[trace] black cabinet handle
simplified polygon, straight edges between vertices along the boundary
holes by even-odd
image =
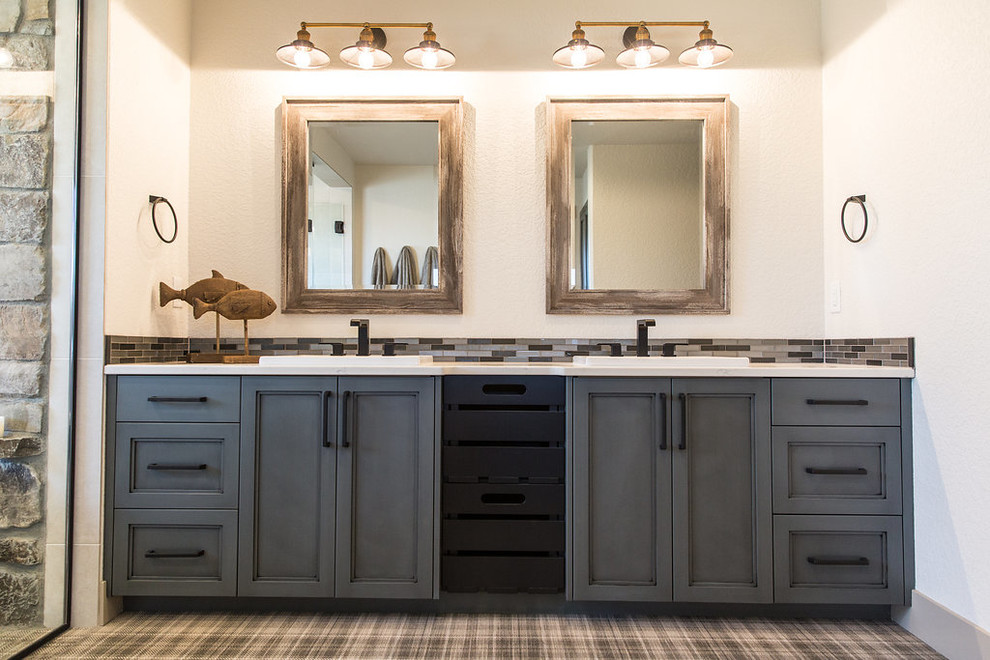
[[[341,409],[341,437],[340,441],[341,447],[348,448],[350,444],[348,424],[350,420],[349,408],[351,404],[351,397],[352,393],[349,391],[343,391],[343,403]]]
[[[817,468],[809,467],[804,470],[809,474],[816,475],[864,475],[868,474],[868,470],[865,468]]]
[[[871,563],[867,557],[856,557],[824,556],[822,557],[810,556],[807,559],[808,563],[815,565],[830,566],[867,566]]]
[[[660,429],[660,439],[659,448],[662,452],[667,450],[667,432],[666,397],[666,393],[660,393],[659,398],[661,409],[663,413],[660,417],[661,418]]]
[[[209,466],[206,464],[169,464],[149,463],[146,468],[148,470],[186,470],[190,471],[201,470],[206,470]]]
[[[846,406],[865,406],[869,405],[869,401],[860,399],[858,400],[842,400],[820,399],[807,399],[806,402],[809,405],[823,405]]]
[[[333,393],[329,391],[323,392],[322,407],[322,418],[321,429],[322,447],[332,447],[333,445],[330,438],[330,427],[329,418],[331,411],[330,400]]]
[[[480,498],[483,504],[510,505],[520,505],[525,503],[526,499],[525,494],[519,493],[483,493]]]
[[[686,442],[688,426],[687,421],[687,394],[680,392],[679,397],[681,404],[681,434],[678,446],[678,450],[686,450]]]
[[[154,550],[149,550],[144,554],[145,558],[152,558],[156,559],[161,558],[197,558],[205,555],[206,551],[202,549],[197,551],[179,552],[161,552]]]
[[[147,400],[154,403],[204,403],[208,401],[208,397],[204,396],[194,397],[179,397],[157,396],[150,396]]]

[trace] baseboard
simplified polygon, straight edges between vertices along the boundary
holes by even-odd
[[[912,607],[893,607],[892,616],[894,621],[951,660],[990,660],[990,632],[969,621],[915,589],[912,593]]]

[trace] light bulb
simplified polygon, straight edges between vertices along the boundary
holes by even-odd
[[[312,57],[309,50],[297,48],[293,55],[293,59],[297,67],[304,68],[310,67],[312,62]]]
[[[360,68],[365,69],[372,69],[374,66],[375,60],[374,56],[372,52],[368,50],[362,50],[359,56],[358,60],[358,64]]]
[[[423,68],[432,69],[436,67],[439,60],[437,52],[435,49],[425,49],[422,57],[421,64]]]
[[[648,49],[642,50],[637,50],[635,57],[635,68],[645,68],[649,67],[651,62],[651,58],[650,53]]]
[[[6,48],[0,48],[0,68],[10,68],[13,66],[14,60],[12,53]]]
[[[710,48],[703,48],[699,52],[697,60],[699,67],[711,67],[714,63],[714,51]]]
[[[587,62],[587,51],[584,47],[579,49],[572,49],[570,60],[571,66],[575,68],[582,68],[586,66]]]

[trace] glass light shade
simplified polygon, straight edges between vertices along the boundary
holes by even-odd
[[[14,61],[12,53],[6,48],[0,47],[0,69],[12,68]]]
[[[340,53],[340,59],[346,64],[353,67],[370,70],[371,69],[379,69],[388,67],[393,61],[391,55],[382,49],[371,46],[368,42],[359,41],[354,45],[343,49]]]
[[[572,39],[567,45],[556,50],[553,55],[553,62],[565,68],[576,69],[588,68],[601,62],[604,57],[604,50],[584,39]]]
[[[680,54],[679,61],[683,65],[701,68],[708,68],[720,65],[730,59],[733,55],[732,49],[722,44],[719,44],[712,39],[708,39],[697,42],[695,46],[687,49]]]
[[[638,40],[617,56],[616,61],[620,66],[627,68],[646,68],[654,66],[666,60],[671,52],[665,47],[655,43],[651,40]]]
[[[408,49],[404,54],[403,59],[409,64],[415,67],[430,70],[447,68],[451,66],[455,63],[455,57],[453,53],[441,47],[438,42],[430,40],[423,40],[418,46]]]
[[[316,47],[308,40],[298,39],[277,49],[276,56],[281,62],[293,67],[303,69],[314,69],[326,66],[330,63],[330,56],[324,51]]]

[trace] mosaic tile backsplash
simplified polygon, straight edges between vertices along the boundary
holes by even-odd
[[[751,363],[828,363],[885,366],[914,366],[914,338],[821,339],[665,339],[650,343],[651,354],[660,355],[662,343],[678,343],[676,355],[711,355],[748,357]],[[570,362],[574,355],[609,355],[609,343],[618,343],[624,355],[635,353],[635,339],[581,338],[372,338],[371,354],[381,354],[385,343],[395,343],[397,355],[423,354],[434,356],[434,361],[480,362]],[[215,352],[214,338],[176,338],[121,336],[106,336],[105,361],[109,364],[166,362],[184,362],[188,352]],[[354,355],[357,349],[355,337],[340,338],[250,338],[250,353],[261,355],[332,354],[332,343],[343,344],[345,353]],[[243,353],[243,339],[221,338],[221,352]]]

